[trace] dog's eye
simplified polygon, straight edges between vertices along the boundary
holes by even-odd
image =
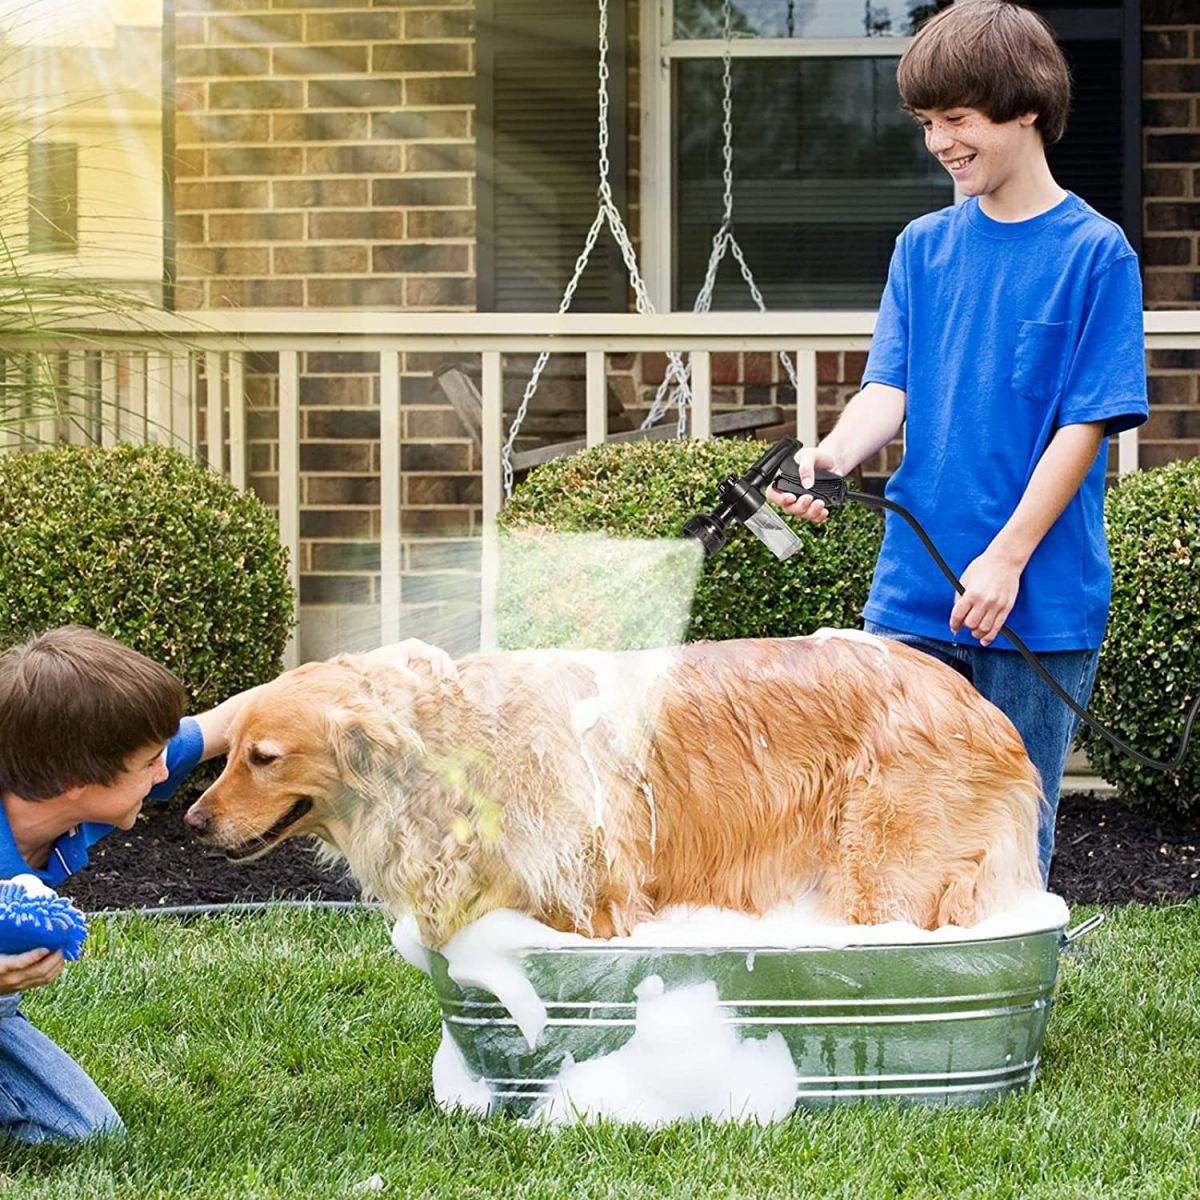
[[[249,758],[251,764],[258,766],[266,766],[276,761],[279,756],[276,754],[263,751],[257,748],[250,749]]]

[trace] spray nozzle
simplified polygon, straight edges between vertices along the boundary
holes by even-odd
[[[786,559],[800,547],[801,541],[794,532],[767,503],[762,489],[773,481],[784,463],[800,449],[801,445],[795,438],[783,438],[759,458],[742,477],[728,476],[719,485],[721,503],[710,513],[696,514],[685,523],[683,533],[700,541],[707,555],[715,554],[725,544],[729,522],[742,523],[753,533],[781,560]]]
[[[742,523],[781,560],[786,559],[800,547],[801,541],[793,531],[767,503],[762,491],[765,486],[772,485],[778,490],[797,495],[810,494],[819,499],[831,510],[847,500],[850,492],[843,476],[817,468],[812,485],[804,486],[794,465],[794,456],[803,446],[796,438],[785,437],[774,444],[740,477],[728,476],[719,486],[722,502],[710,513],[697,514],[684,523],[683,534],[700,541],[707,555],[715,554],[725,544],[729,522]]]

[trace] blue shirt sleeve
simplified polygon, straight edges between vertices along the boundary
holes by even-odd
[[[896,242],[891,260],[886,285],[882,296],[868,360],[861,383],[877,382],[907,391],[909,350],[909,308],[905,242],[903,231]]]
[[[1106,437],[1140,425],[1148,418],[1142,291],[1136,256],[1127,253],[1114,261],[1090,281],[1079,336],[1066,379],[1055,423],[1059,425],[1104,420]]]
[[[157,800],[169,799],[200,760],[204,747],[203,732],[194,717],[185,716],[182,720],[178,731],[166,745],[166,762],[169,773],[168,778],[155,786],[149,793],[149,798]]]

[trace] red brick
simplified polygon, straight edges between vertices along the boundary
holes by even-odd
[[[471,70],[471,45],[465,42],[459,43],[422,42],[412,43],[398,42],[373,46],[372,51],[372,70],[379,73],[416,73],[439,74],[467,72]]]
[[[299,14],[277,14],[210,16],[207,21],[207,41],[209,45],[225,45],[240,46],[249,43],[292,43],[301,40],[304,18]]]
[[[314,239],[362,239],[366,240],[401,239],[405,238],[405,214],[400,212],[358,211],[312,213],[310,231]]]
[[[408,242],[400,244],[377,246],[372,251],[372,271],[402,274],[428,274],[441,273],[464,274],[470,270],[470,249],[464,245],[428,245]]]
[[[322,111],[320,112],[284,113],[274,114],[271,119],[274,140],[282,142],[299,141],[303,142],[333,140],[345,141],[365,139],[369,130],[369,114],[362,112],[344,112]]]
[[[345,175],[352,174],[387,175],[397,174],[402,170],[403,158],[403,149],[398,146],[382,144],[310,147],[306,152],[305,170],[311,174]]]
[[[212,176],[255,176],[300,174],[304,169],[304,149],[298,146],[274,146],[270,147],[221,147],[210,149],[207,155],[208,172]]]
[[[475,303],[475,278],[416,277],[411,275],[405,281],[405,307],[417,310],[429,310],[441,308],[454,308],[465,309],[472,308]]]
[[[396,280],[376,278],[357,278],[335,279],[318,278],[307,281],[307,303],[309,307],[325,308],[367,307],[386,310],[402,307],[401,287]]]
[[[352,12],[322,12],[309,15],[306,22],[305,37],[306,42],[382,41],[398,38],[400,33],[400,14],[396,12],[380,11],[356,11]]]
[[[304,235],[304,215],[297,213],[234,213],[213,215],[208,218],[209,239],[213,243],[274,240],[300,240]]]
[[[370,116],[372,138],[378,140],[452,139],[457,138],[465,139],[471,136],[470,113],[462,110],[434,109],[372,112]]]
[[[271,116],[261,113],[218,113],[197,112],[178,116],[176,123],[176,143],[180,146],[191,144],[207,145],[216,142],[249,142],[266,143],[271,140]]]
[[[373,108],[388,109],[396,107],[400,103],[402,90],[401,81],[389,79],[353,78],[318,79],[307,83],[307,108],[311,110],[329,108]]]
[[[239,46],[226,48],[178,49],[176,55],[178,78],[213,77],[258,77],[269,73],[269,50],[264,46]]]
[[[374,181],[372,188],[372,202],[381,207],[428,207],[432,208],[465,207],[470,204],[470,180],[462,178],[407,178],[403,179],[381,179]]]
[[[476,231],[476,215],[474,209],[456,210],[412,210],[407,213],[407,236],[415,240],[454,239],[474,239]]]
[[[298,179],[294,180],[274,180],[270,186],[273,206],[277,208],[307,208],[366,207],[369,202],[369,185],[365,179],[328,179],[322,180]]]
[[[368,47],[360,45],[323,46],[319,45],[289,45],[276,47],[271,50],[271,70],[276,75],[296,75],[306,77],[325,75],[338,75],[367,71],[369,62]]]
[[[275,272],[282,275],[341,274],[364,272],[368,269],[368,252],[366,246],[356,245],[277,246],[273,251]]]
[[[224,110],[260,110],[300,108],[303,102],[305,84],[298,80],[256,79],[248,81],[223,81],[209,84],[210,104],[213,109]]]
[[[300,307],[303,303],[303,281],[278,279],[224,279],[213,281],[210,287],[210,302],[213,308],[241,307],[280,308]]]
[[[474,13],[469,11],[422,11],[404,13],[403,34],[405,41],[413,41],[421,39],[463,39],[473,37],[475,32],[475,24]]]
[[[429,143],[408,145],[405,155],[404,171],[415,174],[454,173],[459,172],[474,173],[476,160],[474,143]]]
[[[462,106],[473,105],[475,100],[475,78],[470,75],[455,76],[406,76],[403,81],[405,107],[440,106]]]

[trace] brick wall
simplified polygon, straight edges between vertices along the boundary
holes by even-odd
[[[179,308],[271,308],[470,310],[474,305],[474,14],[471,0],[429,0],[419,6],[396,0],[176,0],[176,156],[173,162]],[[308,658],[372,641],[378,597],[379,477],[377,358],[371,354],[306,354],[301,363],[301,599],[304,606],[301,653]],[[420,634],[422,616],[435,618],[440,641],[467,638],[478,620],[461,572],[472,564],[444,545],[476,528],[480,487],[473,447],[455,416],[428,384],[431,363],[411,355],[403,365],[403,527],[422,541],[405,544],[402,584],[410,629]],[[276,500],[277,364],[269,355],[250,364],[252,486],[269,502]]]
[[[1143,162],[1144,226],[1143,255],[1146,306],[1150,309],[1200,307],[1200,6],[1190,0],[1143,0]],[[1141,461],[1146,467],[1200,454],[1200,351],[1155,351],[1150,354],[1151,419],[1141,433]]]
[[[180,308],[472,309],[475,302],[474,12],[472,0],[176,0],[176,152],[174,167]],[[378,400],[374,355],[307,354],[302,364],[302,654],[309,657],[372,642],[378,596],[379,481]],[[476,564],[460,539],[479,530],[479,462],[471,441],[428,377],[436,363],[409,355],[402,384],[405,632],[461,647],[468,645],[477,619],[466,580]],[[1200,307],[1200,11],[1193,0],[1143,0],[1145,81],[1144,266],[1148,307]],[[1156,352],[1151,358],[1153,415],[1142,445],[1146,465],[1200,452],[1200,353]],[[777,359],[767,355],[718,355],[713,363],[717,404],[792,404],[794,397]],[[253,486],[269,501],[275,498],[276,364],[268,358],[250,364]],[[819,431],[831,428],[862,371],[863,354],[818,356]],[[645,410],[663,373],[662,355],[612,360],[612,386],[626,407]],[[630,202],[625,216],[636,240],[640,228],[638,120],[628,121]],[[630,38],[627,85],[635,112],[639,103],[638,0],[626,0]],[[866,486],[878,488],[899,459],[897,443],[863,466]]]

